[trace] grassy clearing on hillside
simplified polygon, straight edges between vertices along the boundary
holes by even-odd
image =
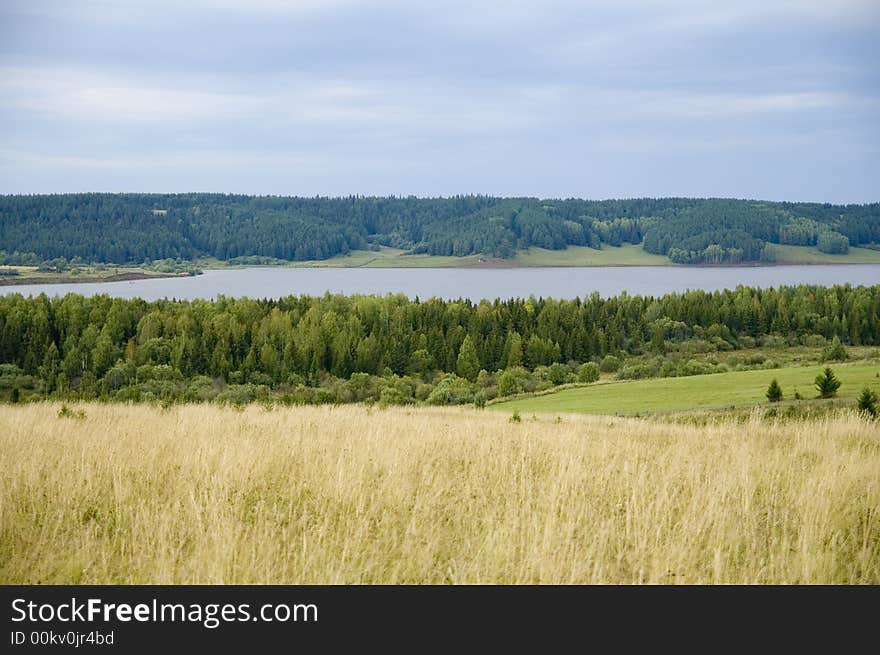
[[[425,254],[411,255],[400,249],[382,247],[379,251],[363,250],[354,250],[345,255],[340,255],[321,260],[293,261],[273,264],[269,266],[281,266],[295,268],[432,268],[471,267],[480,265],[481,256],[475,255],[465,257],[435,256]],[[216,269],[250,267],[255,265],[247,264],[233,264],[212,258],[203,258],[196,261],[205,268]]]
[[[813,385],[814,378],[824,370],[824,365],[744,371],[685,377],[657,378],[633,381],[618,381],[566,389],[544,395],[520,398],[490,405],[491,409],[508,411],[547,412],[574,412],[594,414],[626,414],[749,405],[766,402],[765,392],[771,380],[776,378],[782,387],[785,399],[791,400],[797,390],[805,400],[818,395]],[[829,363],[842,383],[838,396],[853,401],[867,383],[880,392],[880,364],[849,364]]]
[[[142,279],[149,278],[172,277],[178,274],[162,273],[147,268],[134,266],[98,265],[86,265],[62,272],[42,271],[36,266],[14,265],[0,265],[0,269],[13,270],[17,271],[19,275],[11,276],[0,276],[0,284],[6,286],[35,284],[116,281],[127,279]]]
[[[605,245],[599,250],[583,246],[570,246],[563,250],[551,250],[535,247],[517,251],[512,261],[519,265],[526,266],[574,266],[668,266],[673,264],[667,257],[650,253],[644,250],[641,245],[626,244],[619,247]]]
[[[577,416],[514,423],[494,412],[313,407],[271,410],[252,405],[241,411],[210,406],[78,405],[60,417],[58,404],[34,403],[0,409],[0,583],[880,583],[880,429],[853,414],[809,422],[715,422],[699,428],[644,420]]]
[[[575,266],[672,265],[667,257],[647,253],[640,245],[627,244],[620,247],[605,246],[600,250],[572,245],[563,250],[551,250],[540,248],[531,248],[518,251],[514,257],[506,260],[479,255],[473,255],[462,257],[429,255],[425,254],[411,255],[400,249],[383,247],[378,251],[356,250],[344,255],[322,260],[291,262],[286,266],[297,267],[331,267],[402,268],[506,267],[528,266],[536,267]],[[222,268],[230,266],[218,260],[199,260],[201,265],[208,268]]]
[[[535,247],[517,251],[514,257],[506,260],[479,255],[473,255],[462,257],[429,255],[425,254],[411,255],[400,249],[384,247],[377,251],[361,250],[323,260],[289,262],[283,265],[293,267],[312,267],[421,268],[492,267],[516,266],[539,267],[619,266],[669,266],[673,264],[668,257],[650,253],[644,250],[640,244],[625,244],[619,247],[605,245],[599,250],[583,246],[570,246],[562,250],[551,250]],[[852,247],[847,255],[829,255],[820,252],[814,247],[769,244],[776,254],[777,263],[829,264],[880,264],[880,251],[863,248]],[[230,264],[214,259],[198,259],[198,265],[207,268],[229,268]]]
[[[866,248],[850,247],[848,254],[829,254],[820,252],[817,248],[810,246],[797,246],[774,244],[768,244],[767,248],[772,252],[777,263],[828,264],[880,264],[880,251]]]

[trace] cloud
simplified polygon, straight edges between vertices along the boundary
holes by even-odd
[[[170,121],[192,121],[210,118],[232,118],[251,115],[259,102],[247,94],[164,86],[136,81],[126,76],[115,76],[100,72],[85,71],[63,67],[5,67],[0,69],[0,107],[47,115],[53,118],[112,124],[129,123],[164,123]]]
[[[246,125],[250,122],[286,128],[295,127],[408,130],[460,134],[532,129],[564,121],[618,120],[635,116],[694,118],[812,111],[844,106],[853,101],[845,94],[833,92],[715,93],[671,89],[648,91],[623,88],[554,83],[499,83],[482,88],[446,79],[401,80],[327,79],[306,75],[273,75],[235,82],[192,76],[156,79],[69,68],[5,68],[0,69],[0,108],[61,121],[112,126],[154,125],[172,128],[218,123]]]
[[[576,194],[629,187],[633,195],[680,180],[697,189],[711,157],[723,155],[731,181],[756,179],[759,162],[742,163],[755,148],[774,161],[763,169],[768,189],[784,168],[792,178],[839,195],[878,172],[880,82],[874,64],[880,40],[880,3],[857,0],[594,0],[506,0],[425,2],[396,0],[192,0],[95,0],[30,2],[10,0],[0,6],[0,140],[6,189],[40,187],[50,168],[63,183],[67,172],[83,187],[124,183],[129,189],[192,185],[247,190],[246,183],[282,189],[293,172],[303,192],[323,190],[459,192],[465,190]],[[840,152],[840,173],[828,175],[822,153]],[[653,163],[636,179],[627,172],[640,156]]]

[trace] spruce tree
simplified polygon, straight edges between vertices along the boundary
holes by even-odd
[[[878,408],[878,396],[867,384],[863,389],[857,401],[859,411],[864,414],[872,418],[876,418],[880,412]]]
[[[768,401],[773,402],[778,402],[782,400],[783,394],[782,389],[777,380],[774,378],[769,385],[766,394]]]
[[[836,377],[831,369],[826,367],[823,374],[818,375],[815,379],[815,385],[820,394],[820,398],[831,398],[836,395],[841,383]]]

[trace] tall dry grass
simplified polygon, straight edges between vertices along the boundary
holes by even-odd
[[[213,406],[155,407],[81,404],[86,418],[58,417],[58,404],[43,403],[0,408],[0,583],[880,583],[880,429],[854,416],[795,423],[730,422],[700,427],[614,418],[570,417],[510,423],[504,414],[471,411],[309,407],[273,410],[252,406],[240,411]]]

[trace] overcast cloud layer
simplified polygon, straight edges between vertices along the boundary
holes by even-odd
[[[206,191],[308,195],[387,194],[444,195],[474,193],[551,197],[716,196],[838,202],[880,201],[880,0],[680,0],[515,1],[203,0],[1,0],[0,5],[0,193],[92,191]]]

